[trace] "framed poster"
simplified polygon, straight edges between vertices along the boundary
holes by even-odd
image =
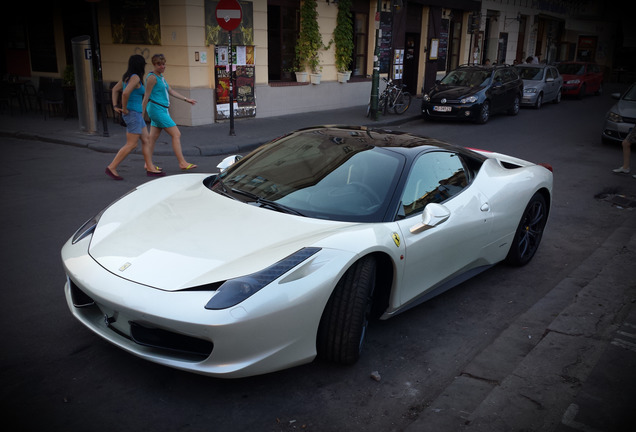
[[[429,52],[429,59],[431,60],[435,60],[438,58],[439,44],[439,39],[431,39],[431,42]]]

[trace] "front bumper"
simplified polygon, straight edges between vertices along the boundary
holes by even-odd
[[[562,87],[562,95],[578,95],[581,91],[581,84],[564,84]]]
[[[632,128],[636,127],[636,125],[631,123],[621,122],[619,123],[608,120],[606,120],[603,128],[602,135],[602,140],[612,141],[617,143],[621,143],[625,139],[629,132]]]
[[[534,106],[536,103],[538,97],[538,93],[524,93],[521,101],[521,105],[524,106]]]
[[[478,117],[481,109],[481,104],[476,102],[471,104],[438,104],[434,102],[423,102],[421,110],[424,117],[436,118],[463,119],[473,120]],[[440,111],[440,109],[444,109],[447,111]]]
[[[229,378],[249,376],[272,372],[312,361],[316,354],[316,335],[322,312],[336,283],[353,258],[351,254],[324,249],[236,306],[221,310],[207,310],[204,306],[216,292],[211,290],[169,292],[131,282],[105,270],[86,253],[89,238],[74,244],[67,243],[61,251],[67,279],[64,289],[68,306],[72,314],[85,326],[109,342],[141,358],[163,365],[200,374]]]

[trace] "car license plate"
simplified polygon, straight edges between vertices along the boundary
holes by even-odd
[[[434,111],[441,112],[449,112],[451,111],[452,107],[448,106],[434,106],[433,109]]]

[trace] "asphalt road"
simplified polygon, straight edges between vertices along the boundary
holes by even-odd
[[[525,372],[535,377],[551,376],[550,363],[558,363],[558,353],[537,348],[568,344],[567,320],[549,324],[567,309],[587,286],[607,284],[606,317],[593,322],[606,326],[605,339],[617,338],[614,331],[630,332],[625,314],[607,312],[625,309],[610,289],[629,279],[634,293],[634,269],[618,259],[606,279],[598,280],[614,243],[620,241],[622,224],[634,218],[634,210],[617,207],[596,195],[607,192],[636,198],[636,179],[610,173],[620,162],[620,148],[601,145],[599,135],[604,113],[613,102],[608,95],[546,106],[538,111],[524,108],[518,116],[497,115],[486,125],[413,121],[397,127],[473,147],[504,152],[536,162],[552,163],[555,175],[555,201],[543,243],[533,262],[522,268],[496,267],[438,297],[395,318],[371,326],[362,360],[349,368],[318,362],[267,375],[235,380],[220,380],[174,370],[138,359],[99,339],[71,316],[63,296],[64,277],[59,248],[83,222],[133,186],[146,182],[141,156],[133,155],[123,163],[129,174],[126,182],[111,182],[102,172],[112,155],[69,146],[8,138],[0,140],[3,162],[0,177],[3,289],[0,297],[2,306],[3,348],[0,355],[0,401],[5,425],[17,425],[11,430],[118,431],[287,431],[296,430],[321,431],[560,430],[622,430],[602,425],[632,424],[633,415],[620,407],[633,402],[621,392],[622,402],[609,397],[618,395],[616,387],[629,392],[635,382],[633,373],[616,381],[600,376],[604,364],[635,370],[636,353],[614,346],[606,350],[597,336],[575,340],[583,344],[568,373],[559,370],[560,381],[533,380],[534,390],[551,403],[524,391],[507,406],[506,393]],[[190,160],[211,171],[221,157],[201,157]],[[580,300],[581,315],[600,313],[597,299],[589,304]],[[470,413],[452,412],[467,400],[483,402]],[[156,162],[174,163],[173,157],[158,156]],[[488,410],[506,405],[506,413]],[[602,424],[601,412],[611,420]],[[553,327],[547,339],[545,325]],[[599,401],[593,395],[611,395]],[[598,415],[585,407],[596,406]],[[380,381],[370,377],[377,370]],[[591,377],[583,383],[577,376]]]

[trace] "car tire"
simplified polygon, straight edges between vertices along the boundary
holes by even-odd
[[[512,116],[514,116],[518,114],[520,109],[520,101],[521,99],[519,95],[516,95],[514,100],[513,103],[512,107],[508,110],[508,114]]]
[[[562,91],[560,88],[557,94],[557,95],[553,101],[554,104],[559,104],[561,102],[562,96]]]
[[[337,284],[326,306],[320,321],[317,338],[317,347],[318,357],[325,360],[341,364],[353,364],[359,359],[372,309],[372,300],[375,287],[376,273],[376,258],[369,255],[358,261],[349,268]]]
[[[603,90],[603,84],[601,84],[603,83],[599,84],[599,87],[595,93],[596,96],[597,94],[597,96],[602,94]]]
[[[548,212],[547,204],[545,199],[541,193],[537,192],[531,198],[524,211],[520,222],[518,226],[510,249],[506,258],[506,262],[511,265],[518,266],[522,266],[530,262],[539,247],[547,220]]]
[[[585,96],[587,91],[586,88],[586,87],[584,83],[581,87],[579,92],[577,96],[577,99],[581,99]]]
[[[540,93],[537,98],[534,108],[536,109],[540,109],[542,105],[543,101],[543,95],[544,94]]]
[[[482,103],[482,104],[477,117],[476,118],[476,123],[480,124],[484,124],[488,122],[490,115],[490,110],[489,101],[487,100]]]

